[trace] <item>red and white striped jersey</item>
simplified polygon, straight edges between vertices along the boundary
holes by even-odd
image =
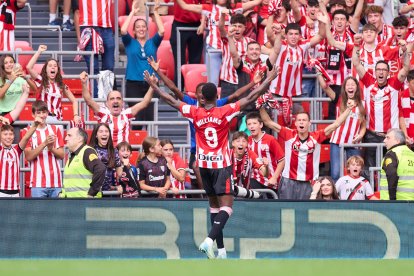
[[[278,95],[283,97],[287,97],[298,96],[302,94],[302,73],[304,64],[303,63],[305,52],[309,49],[310,45],[309,40],[300,41],[297,47],[292,47],[287,44],[286,40],[283,39],[279,55],[276,62],[276,66],[279,66],[280,70],[280,74],[276,79],[272,81],[269,90]]]
[[[206,38],[206,44],[210,46],[215,49],[222,49],[222,41],[219,29],[219,22],[221,11],[227,8],[212,4],[202,4],[202,15],[205,15],[207,18],[207,22],[208,34]],[[243,11],[241,3],[237,3],[235,8],[231,9],[232,13],[242,13]],[[226,29],[230,24],[230,16],[226,15],[225,23]]]
[[[228,137],[229,125],[231,120],[240,113],[240,107],[238,102],[219,107],[214,107],[207,110],[203,108],[182,103],[179,109],[183,116],[189,119],[194,125],[196,133],[196,137],[197,151],[196,155],[198,164],[200,168],[204,168],[217,169],[229,167],[232,162],[230,154]]]
[[[388,24],[383,24],[382,32],[378,33],[376,40],[376,44],[380,44],[380,43],[384,44],[389,45],[394,36],[395,35],[393,26],[387,25]]]
[[[347,175],[338,179],[335,185],[341,200],[364,200],[373,196],[374,196],[373,190],[368,180],[361,176],[362,177],[355,178],[349,175]]]
[[[173,154],[173,158],[172,163],[175,168],[179,171],[186,170],[187,166],[180,156],[177,154]],[[174,177],[172,173],[170,173],[171,188],[176,188],[179,190],[185,190],[185,187],[184,182],[180,182],[175,178]],[[174,198],[187,198],[185,194],[180,194],[182,195],[174,195]]]
[[[359,133],[361,125],[360,116],[360,111],[358,106],[355,106],[352,110],[343,124],[333,132],[330,141],[330,143],[336,144],[351,143],[354,137]],[[341,97],[337,103],[336,110],[336,117],[339,118],[340,114]],[[365,105],[365,102],[362,103]]]
[[[399,92],[404,85],[399,81],[397,76],[394,76],[388,79],[388,85],[379,89],[378,84],[374,77],[367,72],[361,80],[364,86],[364,95],[366,104],[367,120],[367,129],[377,132],[386,132],[391,128],[399,128],[399,119],[398,100]]]
[[[105,28],[112,28],[111,17],[111,10],[112,0],[79,0],[79,26],[93,26]]]
[[[284,153],[280,145],[274,136],[267,134],[263,133],[262,137],[257,141],[250,135],[248,141],[249,149],[257,154],[258,158],[265,158],[269,161],[268,170],[268,177],[264,177],[257,168],[253,172],[252,177],[260,183],[268,187],[268,179],[274,175],[277,165],[279,162],[283,161],[284,157]]]
[[[15,48],[15,39],[14,30],[8,30],[4,28],[5,23],[1,21],[0,22],[0,51],[13,51]]]
[[[30,187],[41,188],[61,188],[62,184],[61,165],[51,151],[49,151],[46,147],[33,161],[29,162],[31,171],[30,180]],[[39,146],[42,142],[46,140],[48,135],[55,135],[56,139],[55,148],[62,148],[64,144],[62,133],[57,125],[47,125],[42,129],[38,128],[29,140],[26,147],[33,150]],[[24,136],[30,127],[26,127],[22,132],[22,136]]]
[[[62,120],[62,102],[63,92],[60,88],[56,82],[50,82],[49,80],[49,84],[48,87],[42,87],[42,78],[39,74],[35,80],[35,83],[37,87],[42,89],[40,93],[37,93],[37,94],[36,98],[47,103],[49,113],[54,114],[58,120]],[[69,88],[65,85],[64,84],[65,90]]]
[[[296,130],[294,130],[284,127],[280,130],[279,135],[285,142],[285,166],[282,175],[283,177],[300,181],[308,181],[317,179],[319,176],[319,166],[321,147],[321,143],[328,138],[327,137],[324,132],[324,130],[314,131],[316,132],[310,132],[308,137],[305,141],[301,141]]]
[[[5,23],[1,26],[0,31],[0,33],[3,29],[11,31],[15,29],[15,25],[16,13],[18,10],[22,9],[17,6],[17,0],[1,0],[0,3],[0,22],[1,22]]]
[[[241,187],[248,189],[250,188],[250,180],[252,177],[253,170],[259,170],[263,165],[262,161],[255,152],[246,149],[246,154],[240,159],[235,158],[233,150],[231,154],[233,161],[233,176],[234,184]]]
[[[266,72],[268,67],[267,66],[265,61],[264,63],[261,59],[255,64],[252,63],[247,56],[245,56],[241,58],[242,66],[243,66],[241,70],[250,76],[250,81],[253,81],[255,75],[257,71],[260,71],[264,73]],[[259,84],[252,88],[256,88]]]
[[[220,74],[220,80],[222,80],[234,84],[238,84],[238,75],[236,69],[233,64],[233,60],[230,52],[230,48],[228,42],[228,38],[224,37],[222,39],[223,44],[222,51],[222,62]],[[235,44],[239,57],[242,57],[246,55],[247,47],[248,43],[255,40],[248,37],[242,37],[241,41],[234,40]]]
[[[399,72],[399,47],[392,47],[381,44],[376,46],[375,50],[371,51],[366,50],[363,43],[360,52],[360,59],[361,63],[364,67],[367,72],[374,76],[374,72],[375,66],[378,61],[383,60],[389,64],[390,68],[390,75],[393,75]],[[346,44],[346,52],[352,55],[352,51],[354,46],[353,44]],[[358,75],[355,68],[353,68],[352,75],[358,79]]]
[[[346,47],[345,51],[340,51],[340,50],[330,46],[327,46],[327,71],[332,78],[333,82],[331,83],[334,85],[342,85],[346,77],[351,76],[352,64],[352,60],[351,62],[352,54],[352,48]],[[343,32],[345,33],[341,35],[335,31],[331,34],[333,34],[333,38],[337,41],[344,42],[348,44],[353,44],[353,37],[350,31]],[[337,71],[336,66],[339,61],[339,68]],[[337,59],[339,55],[339,60]]]
[[[305,56],[305,61],[307,61],[309,57],[310,58],[321,59],[326,57],[326,42],[324,38],[322,41],[313,47],[312,47],[307,50],[307,54]],[[306,23],[306,19],[303,15],[301,19],[298,23],[300,25],[302,37],[309,40],[317,34],[319,33],[319,21],[316,20],[314,23],[314,28],[310,29]]]
[[[401,92],[399,99],[399,117],[404,118],[408,136],[414,139],[414,100],[410,97],[410,93],[409,89],[405,89],[405,90]]]
[[[129,142],[130,120],[134,117],[132,114],[131,108],[128,108],[122,111],[120,115],[116,116],[111,115],[110,110],[106,107],[101,106],[98,113],[98,119],[99,123],[104,123],[108,124],[111,131],[114,147],[116,147],[119,143],[124,141]]]
[[[22,150],[18,144],[9,148],[5,148],[0,144],[0,190],[19,190],[20,157],[23,150]]]

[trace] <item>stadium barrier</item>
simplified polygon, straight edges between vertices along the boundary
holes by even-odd
[[[2,234],[0,241],[0,258],[165,258],[169,259],[190,258],[206,258],[196,249],[206,236],[211,225],[207,200],[185,200],[105,199],[99,200],[1,199],[0,207],[4,215],[0,223]],[[333,201],[329,202],[309,201],[304,202],[239,200],[233,206],[234,213],[226,225],[224,242],[229,258],[245,259],[264,258],[380,258],[393,259],[414,257],[414,235],[413,229],[414,213],[413,202],[353,202]]]

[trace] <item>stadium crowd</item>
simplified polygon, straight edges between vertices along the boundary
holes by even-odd
[[[30,197],[82,197],[93,196],[132,197],[184,198],[192,197],[179,191],[204,188],[207,182],[229,180],[220,173],[207,177],[207,171],[218,171],[230,168],[229,177],[234,183],[232,187],[220,192],[219,196],[231,194],[244,198],[267,198],[266,193],[259,193],[253,189],[267,189],[275,192],[279,198],[296,200],[319,199],[363,200],[384,198],[397,199],[414,199],[414,181],[396,182],[392,186],[368,182],[369,169],[381,166],[383,176],[388,178],[394,168],[388,163],[376,164],[376,149],[371,147],[360,147],[360,143],[383,143],[390,131],[401,131],[406,143],[398,143],[383,153],[403,144],[414,150],[414,61],[412,55],[414,39],[413,1],[405,1],[396,17],[390,0],[250,0],[235,1],[227,0],[175,0],[170,42],[175,64],[179,54],[182,60],[197,64],[205,60],[209,78],[207,83],[199,83],[193,96],[179,90],[176,85],[181,75],[178,71],[171,79],[160,68],[157,52],[166,30],[161,17],[159,1],[155,1],[150,17],[157,31],[149,38],[149,22],[138,16],[143,1],[135,0],[130,3],[130,12],[120,27],[121,41],[114,37],[111,19],[111,0],[72,1],[76,26],[70,19],[70,1],[64,1],[64,14],[62,24],[56,18],[56,0],[50,0],[50,25],[61,25],[66,32],[79,28],[78,48],[95,52],[94,75],[98,74],[100,69],[114,71],[114,43],[123,43],[127,57],[125,98],[144,98],[141,102],[128,106],[119,91],[108,91],[104,105],[97,102],[98,87],[90,87],[89,80],[89,57],[85,56],[86,67],[81,67],[82,98],[96,116],[97,122],[88,138],[83,140],[85,124],[77,100],[62,77],[62,70],[57,59],[48,59],[38,73],[33,67],[48,45],[41,45],[24,69],[15,60],[13,55],[3,54],[0,59],[0,197],[19,197],[21,190],[20,168],[22,152],[30,167]],[[151,103],[154,94],[177,109],[191,122],[191,145],[189,162],[184,161],[174,150],[174,142],[147,136],[142,143],[142,151],[136,164],[131,164],[132,147],[129,142],[130,120],[153,121],[154,107]],[[18,11],[24,7],[26,0],[1,0],[0,33],[0,49],[4,51],[14,50],[14,21]],[[298,99],[316,97],[319,86],[331,101],[327,118],[334,122],[311,131],[311,116]],[[29,97],[30,90],[35,91],[36,100],[32,105],[33,123],[21,131],[21,139],[14,146],[15,131],[11,125],[17,120]],[[330,141],[330,176],[319,176],[321,145]],[[65,95],[72,104],[74,116],[69,130],[62,129],[62,99]],[[181,33],[181,53],[178,53],[176,31],[177,27],[199,27],[196,31]],[[399,171],[397,178],[414,177],[413,161]],[[340,163],[340,147],[344,144],[355,144],[346,148],[346,163],[343,169]],[[87,176],[88,185],[76,187],[73,173],[79,173],[79,178]],[[67,157],[63,147],[82,137]],[[65,188],[65,179],[69,179],[71,191],[78,189],[83,193],[72,193]],[[173,92],[174,97],[159,88],[160,81]],[[303,77],[314,73],[318,86],[314,80]],[[71,162],[80,169],[68,169]],[[86,152],[88,158],[75,157]],[[345,170],[345,176],[340,177],[340,170]],[[203,118],[198,112],[207,112]],[[211,100],[218,93],[220,98]],[[231,132],[229,137],[222,132]]]

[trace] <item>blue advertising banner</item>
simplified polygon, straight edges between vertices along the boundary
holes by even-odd
[[[0,200],[1,218],[0,258],[167,258],[171,259],[188,258],[206,258],[196,249],[207,235],[210,224],[207,202],[202,200],[51,200],[34,200]],[[236,201],[234,205],[234,212],[225,228],[224,241],[229,257],[246,259],[261,258],[413,258],[414,209],[409,202],[328,202]]]

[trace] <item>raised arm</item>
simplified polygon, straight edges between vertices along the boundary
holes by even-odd
[[[259,83],[260,83],[264,76],[264,73],[260,71],[257,71],[254,77],[253,81],[250,82],[244,86],[238,89],[232,94],[228,97],[228,102],[232,102],[239,99],[241,96],[247,92],[252,88]]]
[[[228,13],[226,12],[221,12],[220,14],[218,27],[220,34],[221,37],[227,37],[227,32],[225,28],[225,18]]]
[[[324,130],[326,136],[328,136],[335,130],[343,123],[344,123],[346,119],[355,105],[354,101],[352,100],[348,100],[347,107],[347,108],[335,121],[335,122],[327,126]]]
[[[88,87],[88,75],[85,71],[80,74],[80,78],[82,85],[82,95],[85,100],[85,101],[90,108],[96,113],[98,113],[100,108],[99,104],[95,102],[91,96],[91,94]]]
[[[242,109],[248,105],[254,102],[263,92],[267,90],[270,84],[277,76],[280,72],[280,68],[274,65],[271,71],[270,70],[267,77],[259,87],[255,89],[247,96],[239,100],[240,109]]]
[[[152,56],[147,59],[147,60],[149,64],[168,88],[172,91],[179,100],[183,101],[184,97],[184,93],[178,89],[178,88],[173,81],[168,78],[160,69],[159,65],[160,61],[160,59],[156,62]]]
[[[414,10],[414,4],[410,4],[412,5],[404,5],[400,8],[399,12],[400,14],[404,14],[409,13]]]
[[[183,1],[185,0],[176,0],[177,4],[184,10],[194,12],[200,14],[202,13],[202,5],[198,4],[188,4]]]
[[[131,112],[134,117],[140,111],[146,108],[150,103],[153,96],[153,91],[152,87],[150,87],[144,97],[142,101],[137,103],[133,106],[131,108]]]
[[[352,54],[352,63],[358,74],[361,80],[363,78],[366,72],[365,68],[362,65],[360,61],[360,46],[361,36],[360,34],[356,34],[354,37],[354,43],[355,43]]]
[[[150,76],[149,72],[145,70],[144,74],[144,78],[146,82],[150,85],[155,93],[156,93],[165,101],[171,106],[178,110],[180,106],[181,103],[182,102],[175,99],[170,95],[167,93],[163,91],[158,87],[156,78],[154,76]]]
[[[132,9],[128,16],[121,27],[120,31],[121,35],[126,35],[128,32],[128,28],[135,13],[136,14],[139,10],[139,2],[138,0],[134,0],[132,5]]]
[[[240,66],[241,62],[241,58],[237,50],[234,39],[234,35],[235,31],[233,27],[230,27],[229,30],[227,37],[228,37],[228,42],[229,46],[230,54],[232,58],[233,63],[233,67],[237,69]]]
[[[272,30],[274,40],[272,52],[271,50],[269,57],[269,62],[273,65],[276,61],[280,53],[282,42],[282,31],[283,33],[282,25],[278,23],[274,24],[273,24],[271,28]]]
[[[26,67],[27,70],[32,78],[35,79],[37,78],[39,74],[35,71],[34,72],[33,68],[39,57],[43,52],[47,50],[47,46],[45,45],[39,45],[37,52],[34,54],[28,63]]]
[[[404,82],[410,69],[410,65],[411,55],[408,51],[407,48],[407,44],[405,41],[401,40],[399,42],[400,48],[403,52],[403,57],[402,55],[403,61],[403,66],[398,73],[398,79],[400,82]]]
[[[272,28],[274,21],[274,15],[272,14],[271,16],[270,14],[267,20],[266,29],[265,28],[268,41],[269,42],[273,45],[275,41],[275,33],[274,33]]]
[[[324,22],[320,21],[318,22],[320,23],[319,25],[318,34],[317,34],[310,39],[310,43],[311,47],[313,47],[322,41],[326,36],[326,28]]]
[[[299,22],[302,18],[302,14],[301,13],[299,4],[297,0],[292,0],[290,1],[291,5],[291,8],[292,12],[295,22]]]
[[[317,71],[317,79],[319,83],[321,88],[327,95],[332,101],[334,101],[336,96],[335,92],[332,89],[326,82],[326,81],[320,72],[316,69]]]
[[[164,33],[164,25],[158,11],[160,7],[159,0],[155,0],[155,5],[153,11],[153,13],[155,21],[157,27],[158,33],[160,37],[163,37]]]
[[[36,130],[38,126],[41,123],[42,119],[41,121],[40,117],[35,117],[35,118],[31,126],[25,134],[21,139],[19,143],[19,147],[24,150],[29,140],[33,134]]]
[[[265,109],[262,106],[260,109],[260,115],[263,121],[264,125],[273,130],[277,133],[279,133],[282,127],[277,123],[272,120]]]
[[[252,1],[248,1],[244,3],[242,3],[242,7],[243,11],[250,10],[248,9],[253,9],[254,7],[259,6],[262,2],[262,0],[254,0]]]
[[[327,41],[329,45],[343,51],[346,49],[346,44],[345,42],[337,41],[335,40],[331,31],[331,26],[329,16],[326,14],[319,13],[317,16],[317,17],[319,21],[324,23],[325,25],[325,34]],[[323,26],[320,26],[320,30],[322,27]]]
[[[363,16],[362,14],[363,10],[364,2],[366,1],[357,1],[353,16],[349,19],[350,23],[349,29],[350,28],[352,32],[357,33],[358,33],[360,21]]]

